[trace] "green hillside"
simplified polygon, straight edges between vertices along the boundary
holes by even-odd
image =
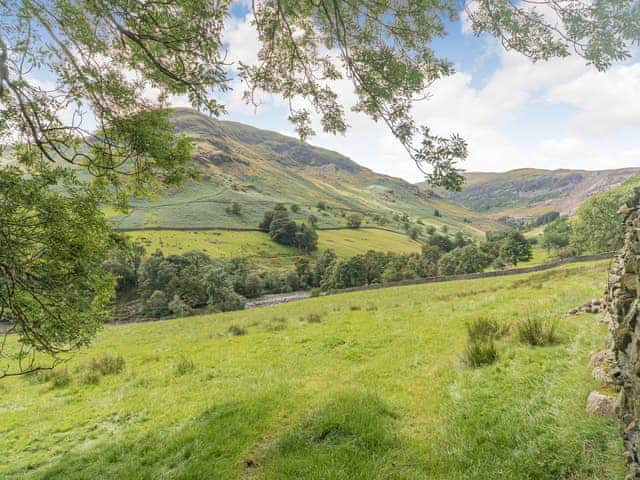
[[[607,328],[592,316],[565,316],[566,311],[601,293],[607,262],[568,266],[541,273],[504,278],[403,287],[324,297],[269,308],[151,323],[106,327],[94,344],[51,373],[5,379],[0,387],[0,452],[0,477],[9,480],[58,479],[208,479],[362,479],[465,479],[608,480],[625,476],[617,423],[586,414],[584,406],[589,391],[598,388],[587,365],[591,352],[600,348]],[[544,319],[559,319],[559,343],[535,348],[520,344],[513,333],[498,343],[499,360],[491,366],[471,370],[459,360],[466,341],[465,323],[483,317],[510,324],[532,314]]]
[[[597,171],[577,170],[547,170],[528,168],[501,173],[479,173],[469,172],[465,174],[466,182],[461,192],[437,191],[441,196],[475,211],[494,217],[504,216],[525,217],[557,210],[563,214],[572,214],[581,203],[594,194],[621,184],[638,172],[639,168],[629,168]],[[422,189],[429,190],[423,184]]]
[[[453,231],[462,230],[477,236],[497,225],[493,221],[433,194],[424,194],[418,187],[402,180],[378,174],[335,152],[311,146],[289,137],[237,123],[219,121],[186,109],[178,109],[172,113],[177,131],[191,137],[196,148],[195,159],[201,170],[201,177],[179,189],[162,191],[158,198],[134,201],[128,214],[109,212],[115,225],[120,228],[166,227],[217,228],[256,228],[264,213],[278,203],[299,205],[299,211],[291,216],[303,222],[311,215],[317,216],[319,228],[345,226],[348,212],[364,213],[364,224],[402,230],[406,215],[411,223],[422,222],[418,227],[447,225]],[[239,215],[227,213],[226,207],[235,201],[242,207]],[[433,216],[436,209],[440,212],[441,217]],[[320,201],[327,208],[318,208]]]
[[[276,269],[291,270],[296,257],[302,255],[296,248],[280,245],[271,240],[267,233],[252,231],[231,231],[217,230],[195,231],[147,230],[127,233],[144,246],[148,254],[158,249],[166,254],[181,254],[194,250],[203,252],[214,258],[246,257],[258,266],[268,270]],[[421,247],[419,243],[402,234],[376,229],[342,229],[340,230],[319,230],[318,253],[330,248],[340,257],[347,257],[369,250],[400,253],[420,252]]]

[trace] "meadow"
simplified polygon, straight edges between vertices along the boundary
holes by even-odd
[[[590,354],[602,348],[606,328],[592,315],[566,316],[567,310],[601,294],[608,261],[567,266],[539,273],[501,278],[411,286],[328,296],[273,307],[149,323],[105,327],[93,344],[50,373],[0,380],[0,478],[7,479],[418,479],[622,479],[624,472],[617,424],[585,413],[587,393],[598,388],[588,368]],[[459,360],[466,343],[466,323],[483,317],[511,324],[529,316],[559,320],[559,343],[535,348],[519,344],[513,332],[498,343],[498,362],[473,370]]]
[[[290,269],[293,264],[292,260],[302,254],[294,248],[281,245],[271,240],[267,233],[254,231],[197,230],[187,231],[163,230],[128,231],[131,237],[141,243],[149,254],[159,249],[166,254],[180,254],[194,250],[203,252],[214,258],[248,257],[258,266],[268,269]],[[318,230],[318,253],[330,249],[334,250],[339,257],[346,257],[362,253],[370,249],[383,252],[392,251],[399,253],[407,253],[420,252],[421,248],[419,243],[402,234],[378,229],[342,229],[338,230]]]

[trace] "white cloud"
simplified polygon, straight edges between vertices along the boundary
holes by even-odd
[[[619,65],[602,74],[585,65],[583,59],[573,57],[536,63],[514,52],[507,52],[497,46],[497,42],[479,39],[488,45],[487,55],[498,60],[498,66],[480,88],[474,80],[472,73],[461,71],[436,83],[431,90],[431,99],[415,105],[416,122],[427,124],[438,134],[461,133],[469,143],[470,158],[463,167],[468,170],[499,171],[522,167],[599,169],[636,165],[640,154],[640,143],[630,130],[640,126],[640,63]],[[363,115],[347,110],[347,121],[351,128],[344,137],[319,133],[310,143],[337,151],[374,170],[416,181],[422,176],[412,161],[384,124],[375,122]],[[230,60],[254,63],[259,45],[257,35],[247,16],[243,19],[230,19],[225,34]],[[259,115],[251,122],[262,128],[292,133],[293,129],[286,121],[287,109],[283,101],[271,95],[262,95]],[[234,91],[221,97],[233,117],[238,118],[254,113],[253,107],[248,107],[241,98],[243,87],[237,79],[233,83]],[[335,87],[345,105],[351,106],[356,100],[349,80],[336,81]],[[316,115],[316,131],[321,131]]]

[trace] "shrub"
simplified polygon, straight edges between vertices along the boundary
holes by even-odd
[[[150,297],[145,303],[144,309],[147,316],[154,317],[161,317],[166,315],[170,313],[168,305],[168,300],[166,295],[164,291],[160,290],[155,290]]]
[[[509,325],[505,324],[501,325],[494,320],[480,318],[466,325],[467,333],[468,343],[462,355],[463,362],[469,366],[475,368],[493,363],[497,360],[498,356],[495,341],[501,338],[507,334],[509,330]]]
[[[350,305],[350,307],[349,307],[351,311],[357,311],[361,310],[361,307],[358,305]]]
[[[489,320],[480,318],[466,325],[469,342],[480,342],[499,339],[508,334],[510,325],[506,324],[501,325],[494,320]]]
[[[270,331],[278,331],[286,329],[287,325],[287,320],[285,317],[281,316],[276,316],[271,319],[270,323],[266,325],[266,329]]]
[[[241,214],[241,206],[240,204],[236,202],[232,202],[232,203],[228,205],[225,209],[226,213],[230,215],[234,215],[237,216]]]
[[[195,366],[194,362],[190,358],[182,356],[174,368],[174,372],[176,376],[182,376],[194,370]]]
[[[539,318],[530,318],[520,321],[517,325],[518,338],[522,343],[526,343],[532,346],[541,346],[554,343],[558,340],[556,333],[557,321],[546,321]]]
[[[97,372],[103,376],[117,374],[123,370],[125,363],[124,357],[120,356],[105,355],[98,358],[92,359],[88,365],[88,369]]]
[[[317,313],[311,313],[306,316],[306,321],[309,323],[320,323],[321,319],[321,315]]]
[[[36,377],[39,382],[45,383],[46,382],[50,382],[53,387],[62,387],[66,386],[70,384],[72,379],[71,375],[66,368],[56,368],[48,370],[39,370]]]
[[[239,336],[246,335],[248,331],[244,328],[240,326],[236,325],[233,325],[229,327],[228,332],[230,335],[235,336]]]
[[[362,220],[362,216],[358,214],[351,214],[347,219],[347,224],[349,228],[358,228],[361,226]]]
[[[79,379],[80,383],[85,384],[91,384],[95,385],[99,383],[101,376],[98,372],[93,370],[87,369],[82,369],[79,374]]]
[[[464,351],[462,357],[463,361],[469,366],[475,368],[493,363],[497,360],[498,356],[493,340],[479,342],[477,341],[470,341]]]
[[[319,297],[321,292],[320,288],[319,288],[315,287],[317,288],[312,288],[310,292],[311,297]]]
[[[192,311],[191,307],[182,300],[179,295],[174,295],[173,299],[168,305],[169,310],[176,316],[181,317],[189,315]]]

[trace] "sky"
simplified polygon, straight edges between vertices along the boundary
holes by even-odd
[[[448,36],[435,42],[433,46],[436,52],[453,62],[456,73],[435,83],[430,90],[431,97],[415,105],[414,116],[418,124],[427,124],[436,134],[460,133],[469,143],[469,157],[461,166],[467,171],[501,171],[529,167],[552,169],[567,168],[592,170],[636,166],[640,163],[640,54],[601,73],[577,57],[535,63],[515,52],[505,51],[494,38],[473,36],[464,20],[450,25]],[[311,144],[337,151],[376,171],[414,181],[422,181],[423,175],[383,124],[377,124],[364,115],[352,112],[347,109],[347,121],[351,128],[343,135],[322,134],[319,127],[315,129],[318,134],[308,140]],[[221,97],[229,112],[220,119],[236,121],[294,136],[292,125],[287,121],[288,109],[280,99],[266,94],[257,109],[244,103],[242,96],[243,89],[238,80],[233,80],[232,90]],[[257,36],[242,5],[237,4],[229,21],[225,36],[230,60],[255,61],[258,44]],[[350,81],[337,81],[336,88],[346,106],[354,104]]]

